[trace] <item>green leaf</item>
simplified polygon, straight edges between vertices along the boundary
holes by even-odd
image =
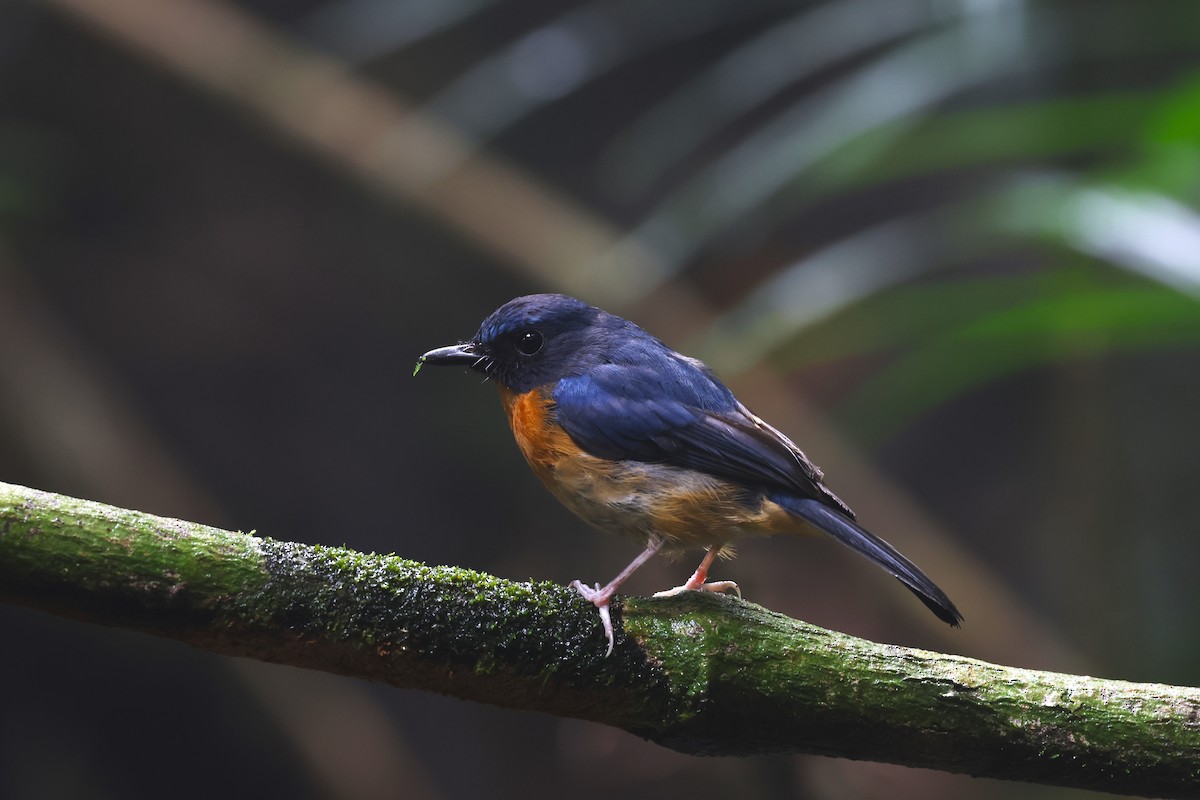
[[[1200,301],[1162,286],[1144,283],[1130,286],[1096,286],[1086,289],[1065,285],[1028,301],[959,323],[905,353],[863,385],[843,410],[853,421],[853,427],[872,438],[882,438],[938,405],[1001,378],[1045,363],[1115,351],[1131,351],[1151,348],[1200,345]]]

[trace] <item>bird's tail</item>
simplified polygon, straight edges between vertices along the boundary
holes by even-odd
[[[911,591],[940,619],[954,627],[959,625],[963,617],[945,593],[914,564],[887,542],[866,530],[839,512],[815,499],[797,497],[785,494],[772,494],[770,499],[869,559],[892,575]]]

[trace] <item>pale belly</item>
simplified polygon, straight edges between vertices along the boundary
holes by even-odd
[[[643,542],[655,537],[665,540],[667,550],[731,544],[740,538],[803,530],[803,523],[757,492],[719,478],[671,466],[630,461],[613,462],[587,456],[560,461],[555,466],[530,464],[557,499],[582,519],[601,530],[629,536]]]

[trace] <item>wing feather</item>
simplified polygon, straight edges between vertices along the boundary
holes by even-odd
[[[788,438],[750,412],[711,373],[690,361],[670,365],[675,369],[655,369],[643,366],[609,365],[560,381],[553,392],[558,420],[571,438],[586,451],[602,458],[660,463],[697,470],[725,479],[770,490],[782,490],[818,500],[853,518],[852,511],[823,484],[821,471]]]

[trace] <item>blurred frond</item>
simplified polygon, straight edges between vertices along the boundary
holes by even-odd
[[[792,103],[713,158],[666,197],[635,232],[678,270],[713,237],[752,215],[758,225],[766,214],[778,219],[781,209],[778,203],[769,209],[770,201],[847,141],[890,124],[893,134],[899,133],[901,120],[914,124],[921,116],[969,88],[1034,69],[1041,61],[1060,56],[1050,42],[1041,42],[1036,35],[1018,35],[1024,27],[1024,12],[1012,17],[1001,10],[984,25],[967,16],[950,25],[931,26],[879,53],[863,53],[862,62]],[[1002,4],[1024,9],[1023,3]]]
[[[940,404],[1014,372],[1062,359],[1167,346],[1200,346],[1200,302],[1162,286],[1142,283],[1079,284],[1072,269],[1063,281],[1056,275],[970,281],[945,291],[909,290],[869,305],[875,315],[898,322],[887,328],[888,340],[861,341],[857,352],[895,347],[907,336],[913,345],[859,387],[843,410],[857,429],[870,439],[884,436]],[[1003,302],[1014,295],[1025,295],[1021,301]]]
[[[733,4],[712,0],[685,3],[645,3],[634,0],[600,1],[577,6],[494,52],[481,56],[470,69],[446,86],[428,104],[429,110],[461,125],[477,137],[490,138],[552,101],[559,99],[635,59],[779,6],[778,0],[757,0]]]
[[[602,157],[611,190],[624,194],[644,193],[709,140],[741,117],[805,79],[939,21],[946,14],[933,3],[904,0],[849,0],[837,3],[814,4],[745,43],[700,72],[672,95],[665,97],[627,127]],[[862,24],[867,17],[873,24]]]
[[[317,46],[350,63],[358,63],[390,53],[436,34],[468,18],[493,4],[495,0],[418,0],[414,2],[395,2],[391,0],[334,0],[318,7],[295,26],[298,31]]]

